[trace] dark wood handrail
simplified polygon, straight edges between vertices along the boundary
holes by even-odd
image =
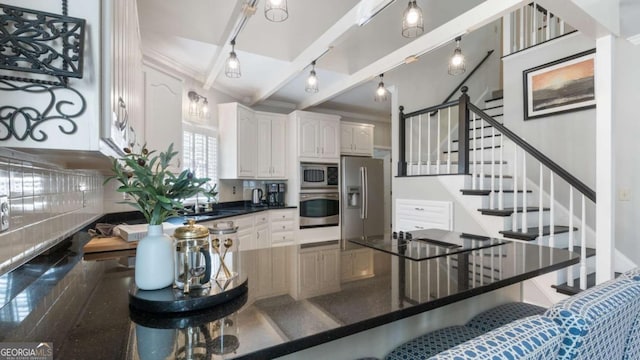
[[[456,106],[459,104],[459,100],[455,100],[453,101],[452,101],[422,109],[409,113],[404,114],[404,118],[408,118],[413,117],[424,114],[430,112],[436,112],[439,110],[447,108],[454,106]]]
[[[589,199],[595,203],[596,201],[596,192],[559,165],[554,162],[538,150],[523,139],[504,126],[471,103],[467,104],[468,109],[478,115],[490,124],[505,136],[555,173]]]
[[[449,102],[449,101],[462,87],[466,82],[478,69],[490,56],[494,51],[495,50],[489,50],[483,59],[475,66],[473,70],[468,73],[468,74],[456,88],[454,88],[452,92],[447,96],[443,102],[443,104]]]

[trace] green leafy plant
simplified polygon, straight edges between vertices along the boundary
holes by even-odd
[[[217,195],[215,185],[211,191],[203,190],[203,185],[211,179],[205,178],[196,178],[189,170],[184,170],[177,176],[168,170],[171,160],[179,153],[173,150],[173,144],[171,144],[166,151],[156,155],[156,151],[149,151],[144,145],[139,154],[128,148],[124,148],[126,155],[122,158],[112,160],[112,175],[105,180],[105,184],[113,178],[122,185],[116,191],[129,194],[133,201],[126,201],[120,202],[128,204],[141,211],[150,225],[159,225],[169,217],[178,215],[178,211],[184,208],[182,200],[201,193],[208,197]]]

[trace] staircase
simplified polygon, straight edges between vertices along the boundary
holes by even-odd
[[[563,294],[572,295],[595,284],[595,258],[593,226],[589,225],[586,213],[595,210],[595,193],[578,180],[502,125],[502,96],[485,101],[483,111],[469,103],[464,88],[460,102],[437,110],[437,117],[432,116],[433,110],[429,108],[405,115],[401,113],[401,119],[410,123],[409,131],[416,130],[424,136],[423,128],[436,129],[441,139],[422,139],[409,132],[409,147],[404,149],[408,159],[406,167],[408,176],[428,175],[469,174],[458,184],[449,177],[441,183],[452,192],[457,192],[462,195],[459,202],[468,212],[476,212],[475,217],[490,236],[560,248],[571,249],[581,255],[580,264],[559,272],[551,281],[554,289]],[[453,126],[448,124],[451,111],[456,112],[468,119]],[[440,135],[443,128],[449,130],[447,137]],[[405,168],[399,163],[399,174]]]

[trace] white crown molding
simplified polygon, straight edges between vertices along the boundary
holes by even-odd
[[[626,38],[628,41],[635,45],[640,45],[640,34],[635,34],[637,35],[630,36]]]
[[[202,83],[204,79],[204,75],[201,73],[178,62],[155,50],[145,47],[142,48],[143,57],[143,63],[150,65],[162,66],[164,71],[168,70],[176,74],[187,76]]]
[[[320,107],[314,107],[311,111],[322,113],[337,115],[351,119],[362,120],[370,122],[383,124],[388,126],[391,122],[391,115],[387,118],[382,116],[378,116],[369,114],[364,114],[356,112],[346,111],[337,110],[328,108]]]

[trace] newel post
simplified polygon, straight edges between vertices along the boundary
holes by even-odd
[[[458,174],[469,174],[469,129],[470,119],[468,106],[469,100],[469,96],[467,95],[468,87],[466,86],[461,87],[462,94],[459,99],[459,114],[458,137],[459,142],[458,157]]]
[[[399,110],[399,144],[398,163],[397,176],[407,176],[406,150],[405,142],[406,138],[406,123],[404,113],[403,114],[404,107],[400,105]]]

